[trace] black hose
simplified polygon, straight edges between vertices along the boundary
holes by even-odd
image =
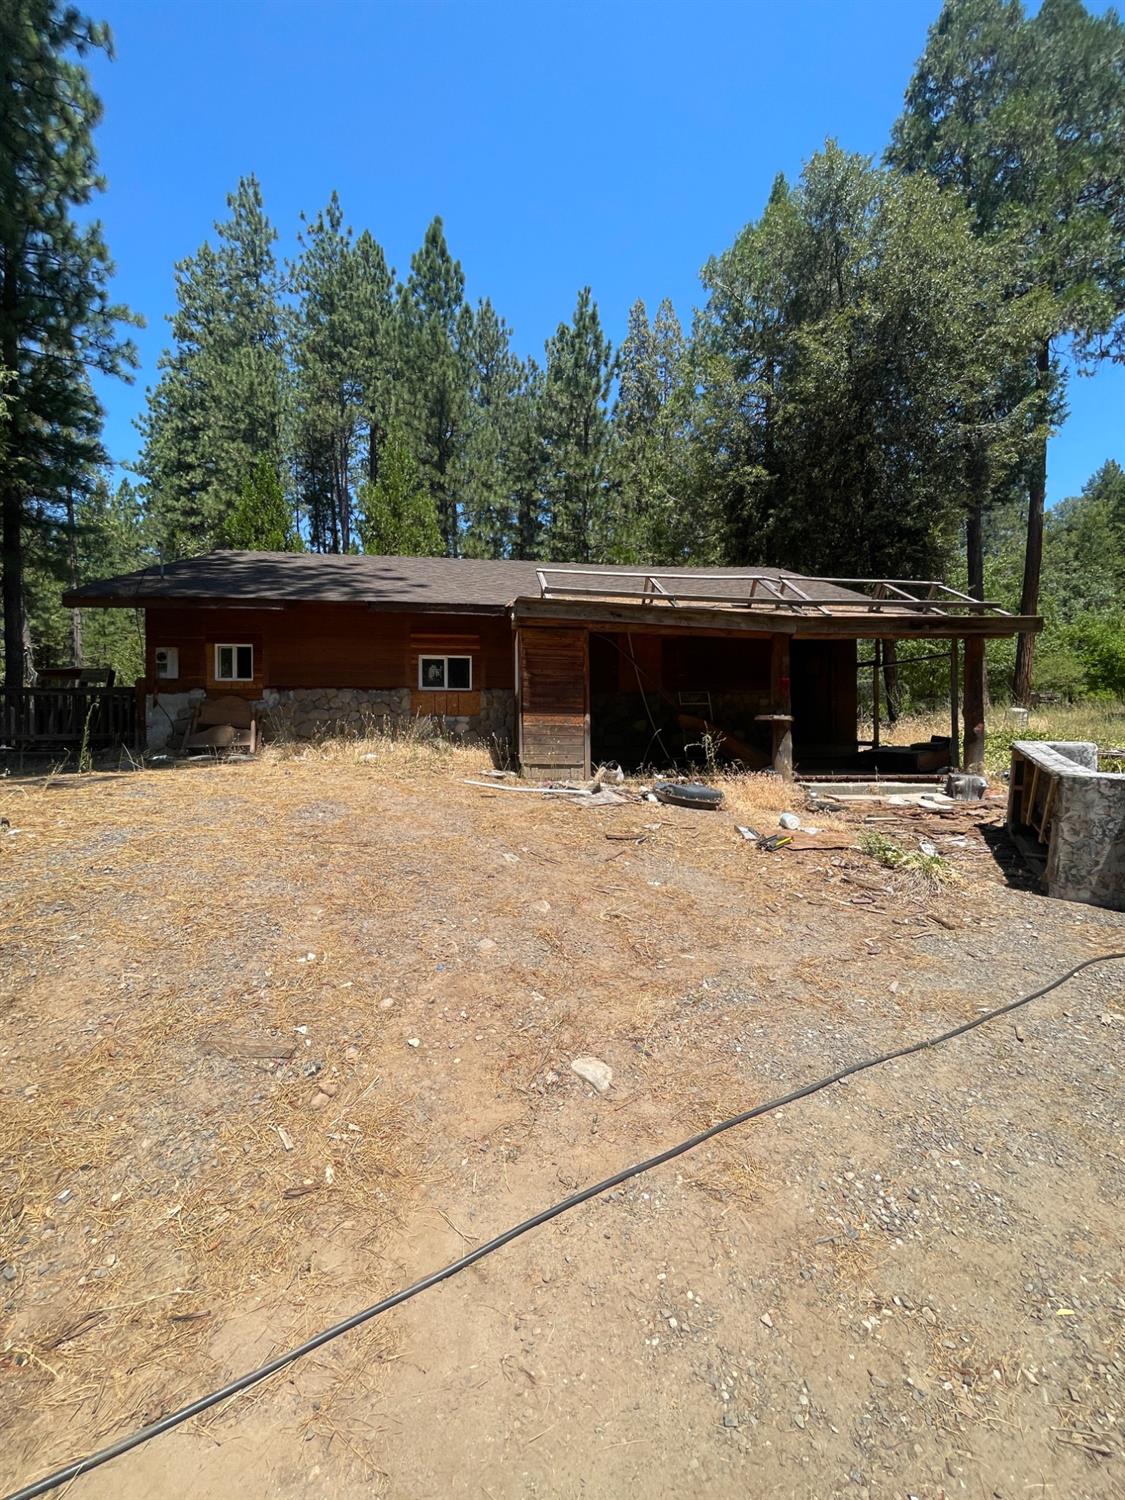
[[[325,1330],[300,1345],[205,1396],[85,1458],[74,1461],[8,1495],[2,1500],[32,1500],[126,1453],[262,1381],[320,1347],[461,1272],[521,1236],[598,1195],[687,1152],[726,1131],[809,1096],[862,1071],[938,1046],[1046,995],[1094,963],[1125,960],[1125,951],[1088,958],[1032,993],[1002,1005],[941,1034],[850,1065],[830,1075],[718,1123],[653,1156],[577,1192],[489,1240],[456,1261]]]

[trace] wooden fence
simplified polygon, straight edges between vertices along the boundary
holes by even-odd
[[[137,735],[137,700],[133,688],[51,687],[0,688],[0,747],[20,749],[91,746],[96,747],[134,743]]]

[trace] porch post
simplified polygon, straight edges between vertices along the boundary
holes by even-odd
[[[950,761],[952,768],[957,769],[961,762],[960,749],[959,704],[958,643],[955,637],[950,640]]]
[[[985,648],[984,638],[978,634],[965,637],[963,645],[964,661],[963,709],[964,715],[964,741],[963,766],[968,772],[979,773],[984,769],[985,726],[984,721]]]
[[[772,767],[787,782],[793,779],[792,711],[790,677],[790,635],[778,632],[771,637],[771,706],[770,719],[772,734]]]

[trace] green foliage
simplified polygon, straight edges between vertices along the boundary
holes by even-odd
[[[0,496],[4,504],[6,635],[10,660],[24,657],[20,599],[26,593],[34,644],[43,660],[99,653],[124,667],[135,660],[136,632],[126,612],[72,618],[56,604],[59,585],[218,545],[457,554],[651,565],[769,563],[829,574],[948,575],[1016,607],[1034,583],[1047,626],[1038,649],[1040,689],[1064,696],[1121,692],[1125,575],[1125,475],[1113,464],[1046,518],[1041,590],[1035,549],[1047,432],[1063,418],[1062,352],[1085,364],[1125,353],[1125,277],[1120,163],[1125,132],[1124,30],[1112,11],[1092,17],[1077,0],[1045,0],[1031,19],[1016,0],[947,0],[920,60],[884,167],[828,142],[793,184],[778,176],[763,211],[702,272],[707,304],[686,337],[670,303],[632,306],[622,347],[613,350],[588,287],[537,361],[518,357],[508,325],[489,301],[467,302],[464,273],[435,217],[400,282],[370,231],[351,232],[336,193],[301,229],[296,257],[279,271],[274,233],[255,177],[242,179],[213,238],[176,268],[176,309],[145,419],[141,499],[100,479],[99,411],[83,369],[120,373],[131,359],[105,291],[110,269],[97,231],[70,222],[98,185],[89,133],[98,111],[79,58],[109,41],[105,31],[50,0],[12,0],[0,9],[0,72],[21,86],[5,92],[0,184]],[[899,678],[907,704],[945,697],[949,664],[904,647]],[[1011,642],[988,647],[993,689],[1015,665]]]
[[[885,868],[921,874],[931,885],[953,884],[961,878],[948,859],[936,853],[926,853],[921,850],[907,851],[884,835],[874,831],[864,831],[859,835],[858,848]]]
[[[1046,514],[1040,608],[1046,625],[1036,647],[1036,691],[1069,700],[1096,695],[1125,696],[1125,472],[1112,460],[1096,470],[1079,495],[1065,500]],[[1019,520],[1009,525],[1001,513],[1000,522],[990,539],[986,564],[986,593],[1011,609],[1017,606],[1021,588],[1022,554]],[[997,641],[989,646],[989,665],[992,682],[1003,685],[1015,667],[1015,647],[1012,641]]]
[[[466,310],[461,319],[459,335],[467,372],[467,403],[465,436],[457,477],[462,536],[460,550],[469,557],[502,557],[512,553],[518,521],[520,468],[527,458],[521,439],[534,414],[529,408],[528,370],[511,349],[511,330],[486,298],[472,314]]]
[[[246,473],[263,458],[277,466],[281,458],[285,375],[279,278],[272,246],[278,236],[267,216],[257,178],[243,178],[228,200],[230,219],[215,225],[218,248],[205,241],[198,252],[176,266],[177,311],[170,317],[173,345],[160,359],[161,374],[142,424],[144,447],[139,467],[146,484],[146,500],[162,555],[173,557],[222,545]]]
[[[82,59],[93,51],[110,51],[109,30],[55,0],[6,0],[0,8],[0,359],[4,400],[0,410],[0,528],[2,532],[5,675],[9,684],[20,685],[25,673],[25,552],[39,530],[50,528],[91,465],[99,460],[101,416],[87,374],[125,375],[136,363],[134,347],[119,336],[118,324],[137,320],[110,300],[107,287],[113,270],[98,222],[88,217],[74,218],[102,189],[92,137],[102,111]]]
[[[458,481],[459,459],[467,430],[469,397],[466,348],[471,320],[465,317],[463,270],[449,252],[441,218],[435,218],[427,229],[422,246],[411,259],[411,271],[396,303],[396,330],[402,375],[402,406],[397,412],[417,461],[422,483],[436,510],[445,553],[455,556],[459,549],[461,521]]]
[[[613,413],[611,458],[614,492],[605,551],[606,561],[630,564],[676,564],[702,557],[707,539],[699,526],[699,512],[690,504],[692,488],[690,424],[695,391],[691,379],[690,353],[672,304],[665,299],[651,323],[643,301],[630,308],[627,334],[618,354],[618,394]]]
[[[361,486],[359,530],[365,552],[380,555],[440,555],[444,549],[435,506],[402,432],[393,428],[384,443],[378,480]]]
[[[701,437],[708,451],[729,557],[837,575],[928,576],[948,557],[980,472],[1009,462],[1012,436],[1007,419],[993,419],[994,390],[1019,342],[1005,290],[1003,259],[975,237],[966,211],[925,177],[908,178],[829,144],[808,163],[796,188],[778,178],[762,219],[744,230],[730,249],[703,269],[709,300],[701,325]]]
[[[143,635],[139,613],[129,609],[71,611],[64,609],[60,600],[64,589],[94,580],[117,576],[150,564],[155,559],[146,542],[147,529],[135,489],[126,479],[113,490],[103,472],[88,476],[83,490],[77,494],[69,514],[34,529],[29,538],[25,587],[26,606],[36,667],[74,664],[114,668],[120,682],[130,683],[143,674]]]
[[[244,481],[238,500],[228,517],[226,544],[235,549],[262,551],[302,551],[294,531],[293,521],[277,471],[266,457],[252,466]]]
[[[292,386],[292,443],[299,507],[304,514],[313,550],[347,551],[353,540],[352,496],[359,469],[371,480],[378,473],[379,451],[392,414],[392,317],[391,278],[382,249],[366,230],[354,241],[343,225],[343,212],[335,192],[324,210],[301,236],[302,253],[290,268],[290,287],[297,300],[288,317]]]
[[[1019,0],[946,0],[906,95],[906,110],[894,129],[889,159],[906,169],[926,172],[966,200],[980,236],[1001,245],[1009,266],[1013,299],[1029,307],[1027,353],[1022,382],[1007,385],[1010,399],[1022,394],[1031,411],[1020,464],[1027,488],[1027,536],[1019,609],[1024,615],[1038,612],[1048,435],[1062,415],[1063,369],[1054,346],[1067,339],[1080,367],[1125,353],[1125,257],[1122,253],[1121,161],[1125,143],[1125,28],[1112,8],[1095,17],[1077,0],[1043,0],[1035,16],[1026,16]],[[1024,701],[1031,687],[1032,635],[1021,638],[1015,670],[1015,693]]]
[[[597,305],[588,287],[580,291],[571,323],[561,323],[546,347],[546,367],[539,431],[543,446],[542,519],[545,555],[559,562],[586,562],[599,559],[607,545],[610,522],[609,421],[607,404],[616,367],[612,347],[601,326]]]

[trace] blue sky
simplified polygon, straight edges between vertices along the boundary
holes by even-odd
[[[489,296],[512,326],[519,351],[536,354],[588,282],[616,343],[632,300],[671,297],[686,325],[701,296],[697,271],[761,210],[775,173],[793,175],[830,134],[849,149],[880,154],[940,0],[455,0],[106,0],[90,8],[113,28],[117,57],[92,66],[106,112],[96,140],[109,186],[98,207],[117,266],[116,293],[148,320],[138,339],[143,363],[135,386],[101,384],[111,457],[125,463],[137,452],[136,418],[167,337],[175,261],[193,252],[210,232],[240,174],[257,173],[285,255],[292,252],[299,211],[315,212],[336,187],[351,225],[370,228],[401,275],[433,214],[442,214],[451,248],[465,268],[469,297]],[[1125,367],[1071,383],[1070,417],[1050,448],[1050,501],[1072,494],[1108,456],[1125,463]]]

